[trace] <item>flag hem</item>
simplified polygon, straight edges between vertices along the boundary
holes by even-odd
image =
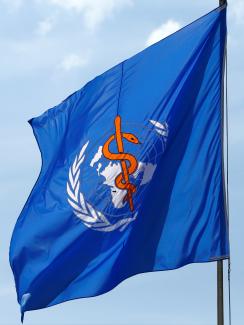
[[[20,310],[23,315],[28,311],[32,311],[39,310],[52,307],[59,304],[66,303],[64,302],[80,299],[93,298],[101,296],[111,291],[117,287],[122,283],[127,280],[136,276],[141,275],[160,272],[177,270],[183,267],[187,267],[189,265],[197,264],[210,263],[215,262],[221,260],[227,260],[229,257],[229,255],[225,255],[227,256],[222,256],[210,258],[207,260],[188,262],[190,263],[184,263],[174,268],[160,269],[145,271],[132,273],[130,276],[123,278],[109,289],[103,291],[99,293],[94,295],[84,296],[80,296],[64,300],[59,301],[54,303],[50,303],[49,305],[38,308],[28,309],[24,310]]]

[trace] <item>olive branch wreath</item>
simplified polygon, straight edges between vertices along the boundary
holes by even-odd
[[[133,217],[127,218],[122,219],[113,224],[108,220],[104,214],[99,211],[95,210],[94,207],[85,200],[84,196],[80,190],[80,183],[79,179],[80,173],[80,167],[84,160],[85,156],[85,151],[89,143],[89,140],[83,146],[79,154],[75,158],[73,163],[69,169],[69,175],[67,183],[67,187],[68,201],[70,205],[73,209],[74,214],[82,221],[85,226],[92,229],[97,231],[110,232],[118,229],[122,231],[133,221],[137,218],[137,211]]]

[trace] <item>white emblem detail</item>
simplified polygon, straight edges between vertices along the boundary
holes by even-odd
[[[31,293],[26,293],[22,295],[20,304],[22,308],[26,305],[27,301],[31,298]]]
[[[161,135],[165,137],[169,136],[168,135],[168,126],[167,122],[161,123],[157,121],[153,120],[149,120],[155,127],[156,132]]]
[[[86,201],[83,194],[80,191],[80,183],[79,179],[80,173],[80,166],[83,162],[85,157],[85,151],[89,143],[89,140],[82,148],[80,152],[76,157],[72,165],[69,170],[69,176],[67,184],[68,201],[72,208],[75,214],[83,223],[87,227],[97,231],[109,232],[118,229],[122,231],[133,221],[137,218],[137,211],[132,218],[130,217],[122,219],[113,224],[111,224],[104,214],[99,211],[95,210],[93,206]]]
[[[95,163],[99,161],[102,156],[102,148],[104,147],[100,146],[99,145],[98,151],[95,155],[90,163],[90,166],[93,167]]]

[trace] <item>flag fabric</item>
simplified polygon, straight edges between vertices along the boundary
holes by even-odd
[[[226,7],[220,7],[159,42],[117,65],[88,83],[57,106],[30,120],[42,157],[42,165],[39,177],[16,223],[10,246],[10,263],[14,274],[18,299],[22,312],[47,307],[72,299],[99,295],[110,290],[127,278],[143,272],[175,269],[190,263],[207,262],[228,258],[229,250],[224,188],[222,86],[226,32]]]

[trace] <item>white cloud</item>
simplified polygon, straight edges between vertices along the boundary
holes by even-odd
[[[62,8],[62,9],[74,11],[80,13],[83,17],[85,26],[89,29],[93,30],[101,23],[105,20],[113,15],[117,11],[126,7],[133,5],[135,0],[44,0],[50,4]],[[24,4],[28,5],[28,1],[24,0],[0,0],[3,4],[7,6],[11,10],[15,10],[20,8]],[[50,26],[51,26],[50,21],[45,21],[40,28],[45,35],[46,30],[50,31],[49,30]],[[36,3],[40,5],[43,1],[41,0],[31,0]]]
[[[80,55],[74,53],[70,53],[72,54],[67,55],[63,60],[60,65],[60,68],[66,71],[68,71],[74,68],[80,68],[85,66],[88,62],[87,58],[84,57]]]
[[[54,24],[54,19],[50,17],[48,18],[47,18],[39,22],[36,30],[36,34],[41,35],[39,36],[44,36],[48,34],[53,28]]]
[[[181,28],[181,24],[178,22],[174,20],[170,19],[151,32],[146,42],[146,45],[149,46],[157,42],[171,34],[175,32]]]
[[[129,6],[133,4],[133,0],[67,0],[47,0],[51,3],[64,9],[73,10],[82,14],[84,19],[85,25],[88,29],[93,29],[107,18],[111,16],[116,10]]]

